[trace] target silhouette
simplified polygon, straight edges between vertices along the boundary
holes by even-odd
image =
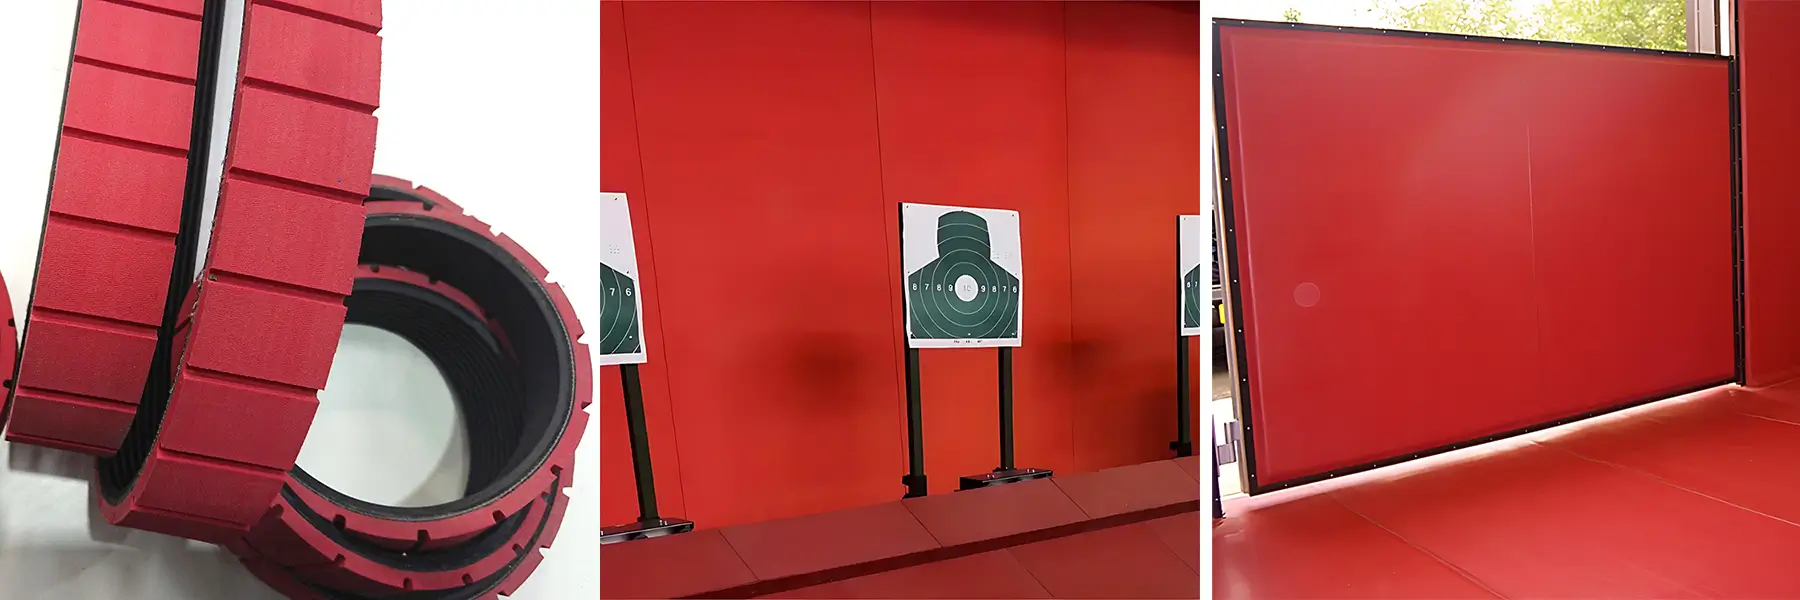
[[[1183,309],[1182,328],[1197,328],[1202,326],[1201,298],[1200,293],[1202,286],[1200,267],[1196,266],[1186,273],[1183,278]]]
[[[907,275],[907,286],[909,338],[917,340],[1011,340],[1020,337],[1020,279],[996,262],[989,224],[985,218],[967,210],[953,210],[939,215],[935,226],[937,258]]]
[[[1200,243],[1201,228],[1210,228],[1201,215],[1180,215],[1179,222],[1177,251],[1178,255],[1178,272],[1181,281],[1180,312],[1180,336],[1206,335],[1210,329],[1202,324],[1209,320],[1210,303],[1202,303],[1202,290],[1211,288],[1211,279],[1202,279],[1201,268],[1207,255]]]
[[[599,327],[600,337],[599,346],[601,355],[618,354],[635,354],[643,351],[636,284],[632,278],[602,263],[600,277],[602,297]]]

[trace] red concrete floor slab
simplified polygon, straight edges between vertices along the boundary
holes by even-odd
[[[673,598],[753,583],[758,580],[733,550],[719,530],[713,529],[604,546],[600,548],[600,595],[605,598],[636,599]]]
[[[1189,512],[1173,516],[1147,521],[1143,525],[1148,528],[1185,563],[1197,572],[1200,568],[1201,524],[1199,512]]]
[[[767,596],[773,598],[857,599],[870,598],[996,598],[1051,598],[1050,594],[1006,549],[978,554],[813,586]]]
[[[901,502],[935,539],[946,547],[978,542],[1080,522],[1088,519],[1080,508],[1050,479],[1041,479],[993,487],[906,499]]]
[[[1370,481],[1331,492],[1332,497],[1405,541],[1458,568],[1496,593],[1507,597],[1764,598],[1800,596],[1800,576],[1792,573],[1792,557],[1800,552],[1800,528],[1677,487],[1632,470],[1589,460],[1555,447],[1530,445],[1387,480]]]
[[[1190,502],[1198,502],[1200,495],[1199,484],[1172,461],[1165,460],[1118,467],[1050,479],[1091,518],[1100,518]]]
[[[1056,598],[1137,598],[1199,598],[1199,576],[1141,522],[1013,547],[1007,550]]]
[[[1227,518],[1212,527],[1213,597],[1218,600],[1235,599],[1365,598],[1446,599],[1491,598],[1496,596],[1447,565],[1344,507],[1328,495],[1313,495],[1248,510],[1229,510]]]
[[[758,579],[768,580],[864,563],[939,548],[938,543],[899,502],[890,503],[792,518],[727,527],[719,530]]]
[[[1793,523],[1800,523],[1800,474],[1800,439],[1800,425],[1735,412],[1739,408],[1755,409],[1770,402],[1742,395],[1686,405],[1677,415],[1662,414],[1658,419],[1637,419],[1603,424],[1545,441],[1546,445],[1572,452],[1580,456],[1648,474],[1672,485]]]

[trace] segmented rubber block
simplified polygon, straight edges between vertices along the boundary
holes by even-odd
[[[180,360],[162,426],[130,490],[115,504],[100,499],[100,511],[111,523],[205,541],[230,542],[245,534],[269,509],[297,455],[317,405],[316,392],[324,387],[346,313],[343,302],[351,287],[376,132],[373,101],[379,87],[379,43],[375,26],[352,26],[312,11],[295,12],[291,3],[256,0],[247,6],[229,144],[209,253],[180,334]]]
[[[479,562],[486,577],[473,577],[472,569],[446,572],[381,573],[392,568],[375,565],[333,545],[318,542],[325,538],[311,527],[276,527],[277,523],[298,518],[292,511],[273,507],[268,518],[242,540],[225,544],[255,576],[277,591],[295,600],[343,600],[347,598],[379,597],[397,590],[455,590],[450,594],[434,596],[467,600],[493,600],[514,594],[544,560],[542,551],[551,547],[565,517],[569,499],[557,481],[546,491],[538,494],[528,506],[528,520],[507,544]],[[400,586],[383,589],[367,589],[377,579],[362,577],[366,573],[386,580],[393,575],[400,575]],[[335,590],[332,594],[321,593],[319,587]],[[289,563],[302,565],[290,568]]]
[[[579,342],[584,331],[571,304],[560,286],[548,281],[548,271],[529,253],[508,237],[494,234],[490,226],[465,213],[460,206],[434,191],[393,177],[375,176],[374,185],[407,190],[431,200],[436,204],[429,210],[417,203],[404,201],[377,201],[366,204],[369,215],[388,214],[406,214],[417,218],[439,220],[481,235],[503,248],[531,272],[554,304],[571,345],[574,374],[571,402],[575,408],[545,463],[511,492],[486,505],[450,518],[422,521],[391,521],[342,510],[303,488],[296,490],[306,505],[320,514],[343,518],[345,530],[382,546],[396,549],[433,548],[463,540],[489,528],[497,521],[520,510],[537,495],[530,490],[542,489],[553,478],[559,478],[567,485],[573,485],[575,451],[584,433],[588,415],[583,411],[592,401],[591,359],[585,345]]]
[[[123,438],[140,400],[162,317],[183,198],[200,32],[200,0],[123,4],[100,0],[81,3],[58,150],[17,377],[11,392],[9,440],[100,455],[113,454]]]
[[[524,265],[553,302],[571,345],[574,374],[570,400],[574,410],[545,462],[513,490],[482,505],[453,516],[427,520],[392,520],[348,510],[333,504],[306,486],[290,482],[286,487],[306,509],[333,522],[338,530],[384,548],[400,551],[443,548],[465,542],[529,506],[543,494],[527,490],[543,490],[553,482],[572,486],[574,455],[587,425],[586,407],[592,402],[591,360],[586,346],[578,341],[585,332],[560,286],[548,281],[548,273],[538,261],[508,237],[494,235],[490,226],[466,214],[458,205],[434,191],[394,178],[374,175],[374,185],[410,191],[434,202],[430,209],[411,201],[371,201],[366,204],[368,215],[399,214],[445,222],[486,237]],[[383,565],[351,553],[317,531],[315,526],[296,512],[285,495],[277,498],[275,507],[244,541],[255,555],[313,581],[338,589],[384,594],[408,590],[446,589],[484,578],[505,566],[510,555],[490,557],[463,569],[436,573],[406,571]],[[392,267],[364,266],[357,276],[388,279],[432,289],[484,318],[488,313],[464,293],[421,274]],[[555,532],[551,530],[541,544],[547,548]]]

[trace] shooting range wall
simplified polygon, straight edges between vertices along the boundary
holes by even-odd
[[[1234,249],[1241,372],[1248,386],[1246,432],[1254,493],[1384,464],[1733,380],[1735,365],[1730,63],[1721,58],[1248,24],[1228,24],[1219,29],[1220,94],[1228,165],[1229,245]]]
[[[897,3],[605,3],[602,9],[602,189],[629,193],[643,274],[649,362],[642,368],[645,403],[661,507],[706,529],[898,500],[906,461],[897,204],[901,201],[1016,209],[1022,214],[1025,288],[1024,345],[1016,354],[1016,447],[1019,464],[1071,473],[1167,458],[1175,433],[1176,215],[1199,213],[1199,15],[1181,4]],[[934,492],[954,489],[957,477],[991,470],[997,461],[996,360],[993,350],[945,350],[922,353],[925,454]],[[601,373],[602,521],[619,524],[635,519],[634,489],[617,377]]]
[[[1800,3],[1744,0],[1737,3],[1735,40],[1741,108],[1742,188],[1744,263],[1744,322],[1747,359],[1746,384],[1754,386],[1769,385],[1800,377],[1800,293],[1800,225],[1800,172],[1792,168],[1800,158],[1800,113],[1792,108],[1800,104],[1800,79],[1793,76],[1800,67],[1800,40],[1792,34],[1800,23]]]

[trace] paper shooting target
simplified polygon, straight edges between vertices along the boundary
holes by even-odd
[[[1178,248],[1181,286],[1180,315],[1180,336],[1204,335],[1211,322],[1206,318],[1210,312],[1210,303],[1203,304],[1202,297],[1210,299],[1210,294],[1203,296],[1202,291],[1210,287],[1210,278],[1202,275],[1202,267],[1206,260],[1206,253],[1201,242],[1201,235],[1206,227],[1206,220],[1200,215],[1180,215]]]
[[[642,324],[642,296],[628,203],[624,193],[602,193],[600,203],[600,238],[601,253],[600,276],[601,305],[597,347],[600,365],[633,364],[646,362],[646,349]]]
[[[908,345],[915,348],[981,347],[1020,346],[1022,323],[1022,265],[1020,257],[1019,214],[1015,211],[909,204],[901,204],[903,257]]]

